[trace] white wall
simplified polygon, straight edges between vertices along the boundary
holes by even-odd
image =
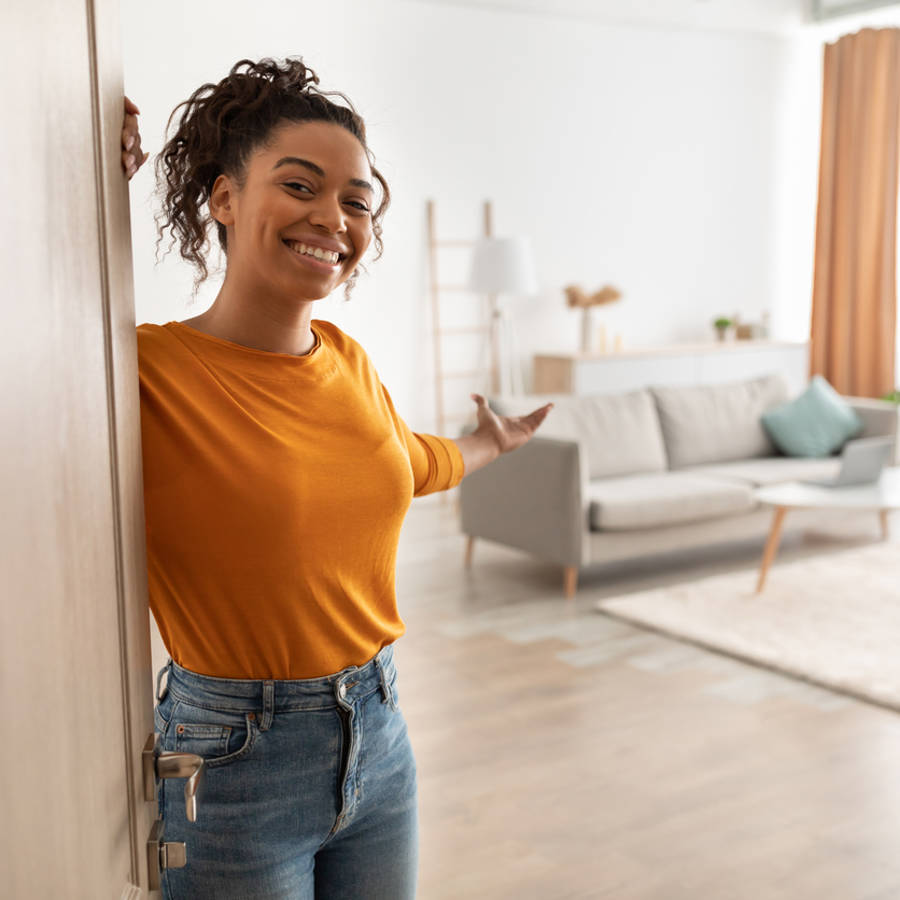
[[[481,199],[493,199],[497,234],[527,233],[535,245],[541,296],[513,304],[524,361],[536,352],[577,348],[578,316],[566,308],[560,289],[573,281],[591,290],[609,282],[621,288],[625,298],[596,317],[629,346],[707,339],[713,316],[737,312],[750,320],[771,309],[776,337],[803,338],[808,330],[819,94],[814,53],[798,59],[793,40],[781,37],[606,26],[578,20],[395,0],[236,4],[204,1],[147,3],[126,0],[123,7],[127,92],[142,107],[142,131],[150,151],[161,147],[164,120],[174,105],[204,81],[218,80],[238,58],[300,54],[320,73],[324,87],[346,91],[368,122],[370,145],[395,194],[385,225],[386,251],[347,305],[339,295],[320,302],[316,315],[334,321],[366,345],[401,411],[414,428],[433,428],[429,317],[425,263],[425,199],[436,199],[444,237],[469,237],[478,230]],[[175,255],[153,268],[154,230],[147,198],[153,183],[147,166],[132,187],[138,321],[162,322],[195,314],[210,303],[216,287],[209,284],[194,307],[187,306],[192,275]],[[458,297],[451,302],[461,308],[474,301]]]

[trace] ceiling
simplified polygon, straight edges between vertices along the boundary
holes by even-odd
[[[814,21],[814,9],[818,7],[832,15],[866,10],[874,7],[896,5],[897,0],[787,0],[416,0],[426,2],[489,10],[544,14],[614,24],[637,25],[646,27],[775,33],[790,32]]]

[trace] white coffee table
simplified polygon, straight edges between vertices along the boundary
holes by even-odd
[[[900,509],[900,466],[885,469],[879,482],[868,485],[837,488],[821,487],[795,482],[760,488],[755,491],[755,497],[760,502],[774,507],[774,517],[763,555],[757,588],[757,594],[763,590],[769,568],[776,554],[785,517],[790,509],[870,510],[879,512],[883,537],[888,538],[888,511]]]

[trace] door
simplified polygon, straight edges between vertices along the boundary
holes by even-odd
[[[146,842],[155,816],[155,804],[142,799],[141,750],[153,727],[140,462],[139,411],[126,185],[119,167],[122,91],[117,0],[5,0],[0,7],[0,69],[4,85],[0,150],[0,325],[0,373],[0,695],[3,725],[0,743],[0,893],[15,900],[137,898],[147,894]]]

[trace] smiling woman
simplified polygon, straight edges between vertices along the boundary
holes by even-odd
[[[300,61],[244,60],[217,84],[205,84],[172,114],[180,118],[157,163],[163,198],[160,235],[167,230],[203,280],[210,232],[214,230],[227,259],[224,283],[210,308],[190,320],[137,326],[149,603],[170,656],[155,718],[163,749],[202,756],[209,772],[195,823],[186,820],[183,793],[160,781],[159,800],[167,840],[186,844],[187,865],[162,872],[163,897],[408,900],[416,893],[417,829],[415,762],[397,697],[392,643],[406,631],[397,609],[394,575],[399,531],[413,497],[456,486],[464,474],[527,442],[546,414],[547,406],[524,417],[499,418],[479,396],[477,431],[457,439],[413,433],[397,413],[364,349],[332,323],[312,318],[312,304],[343,285],[350,288],[372,241],[381,255],[381,221],[390,195],[366,145],[364,124],[344,96],[319,92],[317,76]],[[129,176],[140,147],[131,112],[122,139]]]

